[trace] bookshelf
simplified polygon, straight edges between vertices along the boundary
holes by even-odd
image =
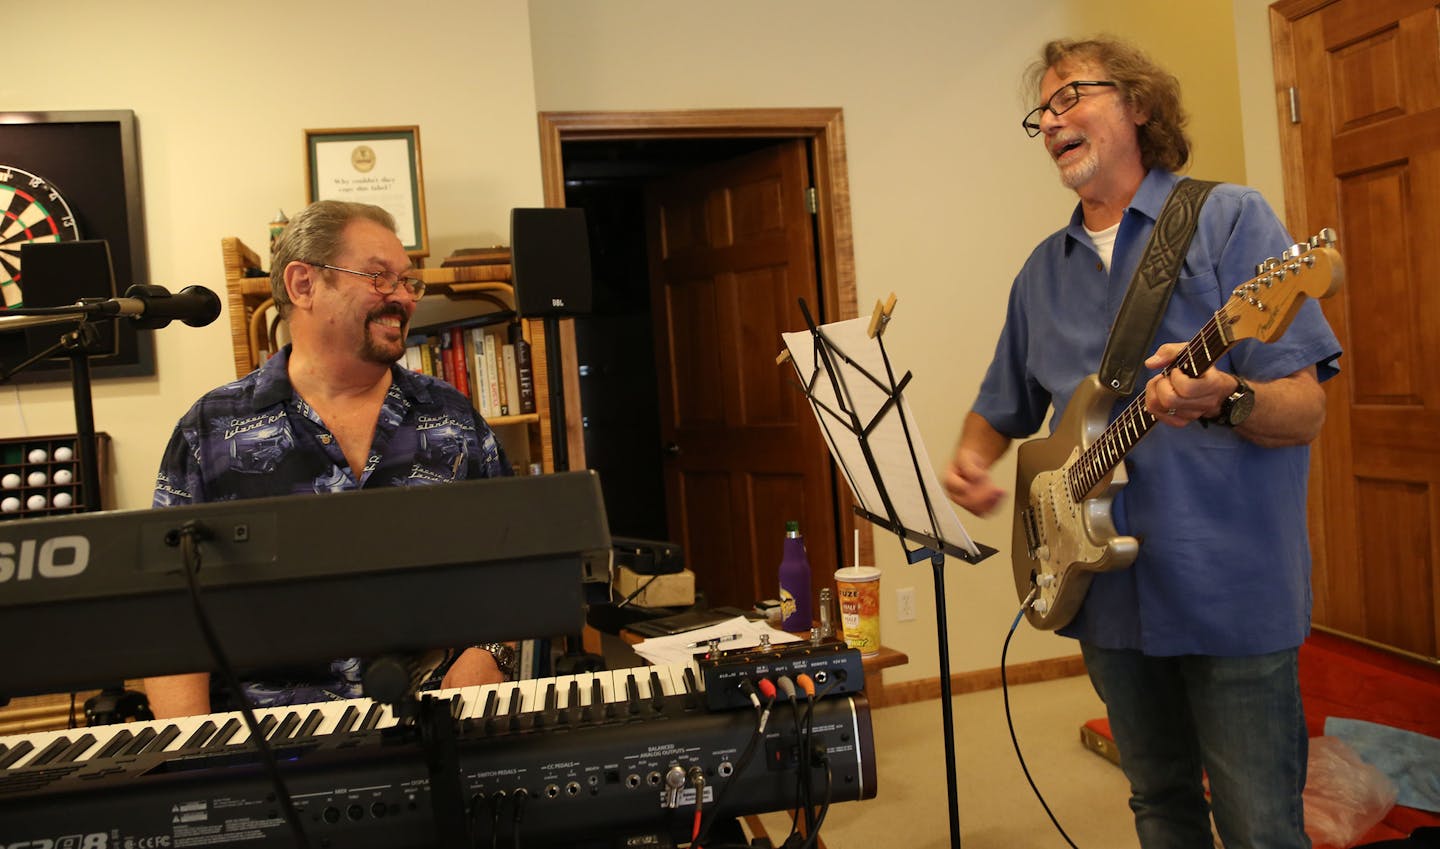
[[[283,344],[284,326],[275,316],[268,273],[257,254],[235,236],[221,239],[236,377],[252,372]],[[488,264],[419,269],[415,273],[427,283],[427,292],[412,322],[412,329],[437,328],[492,313],[514,311],[514,297],[507,251],[491,252]],[[536,413],[486,417],[518,474],[524,474],[531,464],[538,462],[546,474],[554,470],[546,364],[546,340],[541,320],[521,319],[522,332],[531,349]]]

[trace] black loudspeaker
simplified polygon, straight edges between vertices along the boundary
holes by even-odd
[[[25,307],[53,307],[70,306],[85,298],[116,298],[116,287],[108,242],[104,240],[73,241],[24,243],[21,247],[21,281]],[[95,358],[112,357],[118,353],[115,318],[92,323],[97,332],[94,344],[85,346],[85,351]],[[26,343],[30,353],[34,354],[56,344],[62,325],[26,329]]]
[[[525,317],[588,315],[592,302],[592,274],[585,211],[578,208],[517,208],[512,210],[511,226],[512,282],[515,292],[517,314]]]

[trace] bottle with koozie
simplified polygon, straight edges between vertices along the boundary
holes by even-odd
[[[813,625],[811,605],[811,571],[797,521],[787,521],[782,560],[779,567],[780,596],[782,611],[781,627],[786,631],[808,633]]]

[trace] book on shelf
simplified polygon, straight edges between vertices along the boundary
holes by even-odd
[[[472,398],[468,362],[465,355],[464,332],[459,326],[449,328],[450,345],[453,352],[453,385],[458,389],[468,398]]]
[[[510,341],[514,348],[517,376],[518,414],[531,414],[537,412],[535,389],[530,344],[524,337],[522,326],[517,322],[511,324],[509,330]]]

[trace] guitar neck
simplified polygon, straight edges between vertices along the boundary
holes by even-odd
[[[1070,489],[1075,501],[1082,500],[1108,475],[1155,425],[1158,420],[1146,409],[1144,393],[1136,398],[1112,421],[1095,441],[1083,450],[1067,474]],[[1230,323],[1226,306],[1216,312],[1196,336],[1191,339],[1172,364],[1165,369],[1166,373],[1176,368],[1191,378],[1197,378],[1211,367],[1235,343],[1225,329]]]

